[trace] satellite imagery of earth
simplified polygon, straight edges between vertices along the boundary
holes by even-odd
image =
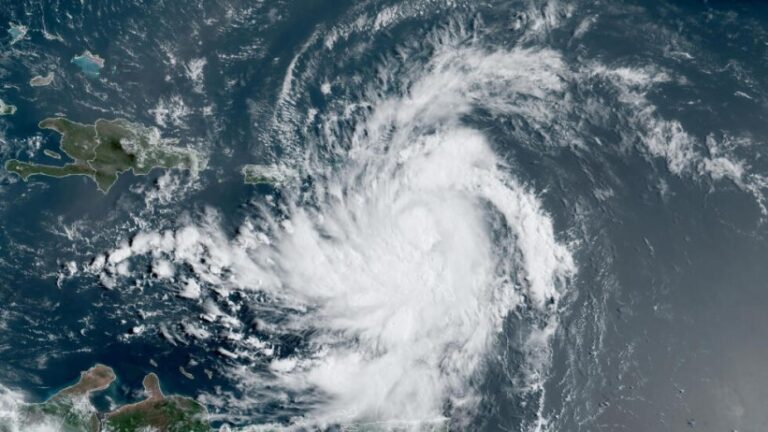
[[[521,432],[768,432],[768,1],[699,0],[0,0],[0,432],[496,431]]]

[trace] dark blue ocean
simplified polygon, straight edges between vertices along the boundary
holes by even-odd
[[[166,392],[196,398],[207,406],[214,425],[304,424],[306,429],[343,427],[507,431],[767,431],[765,401],[768,322],[766,195],[768,184],[768,4],[743,1],[313,1],[0,1],[0,100],[17,107],[16,114],[0,117],[0,158],[61,165],[42,151],[58,149],[60,135],[36,126],[44,117],[61,116],[83,123],[120,118],[155,129],[162,137],[198,153],[205,165],[198,173],[157,169],[144,177],[125,172],[106,195],[87,177],[21,179],[2,169],[0,185],[0,385],[24,394],[27,402],[42,402],[96,362],[113,366],[119,381],[93,400],[102,409],[139,399],[143,375],[156,371]],[[446,329],[425,339],[447,341],[431,351],[382,339],[366,346],[368,324],[357,314],[334,317],[368,281],[352,271],[395,259],[366,245],[365,210],[317,233],[320,245],[355,244],[367,264],[337,272],[339,287],[353,279],[352,291],[318,303],[283,302],[278,290],[242,289],[239,281],[256,270],[227,264],[211,280],[211,258],[190,260],[173,251],[135,253],[125,268],[93,266],[141,232],[179,232],[184,226],[217,226],[201,235],[234,241],[251,227],[279,238],[279,222],[302,210],[331,219],[339,213],[324,212],[336,202],[386,203],[364,187],[400,190],[390,181],[433,170],[443,183],[418,199],[438,209],[435,220],[461,221],[477,212],[478,226],[488,227],[494,268],[515,267],[501,276],[516,296],[490,328],[481,352],[465,339],[445,339],[464,328],[447,318],[438,325],[432,315],[455,316],[436,299],[412,323]],[[338,388],[309,373],[311,387],[292,387],[273,377],[281,360],[312,366],[325,353],[352,347],[368,362],[399,350],[424,357],[391,368],[404,371],[438,356],[434,369],[400,375],[392,381],[425,379],[424,393],[391,393],[349,420],[314,422],[336,397],[369,400],[369,393]],[[428,152],[412,174],[398,133],[407,127],[404,142],[428,143],[467,129],[481,133],[507,183],[518,185],[541,210],[513,219],[480,182],[465,186],[460,155],[452,165]],[[249,252],[253,260],[283,279],[280,286],[313,282],[289,277],[304,262],[278,260],[303,254],[284,245],[271,255]],[[547,239],[524,230],[535,215],[573,262],[568,272],[530,263],[549,253]],[[278,165],[296,175],[283,182],[245,185],[241,171],[246,164]],[[422,403],[436,397],[440,420],[410,417],[403,424],[389,412]],[[434,273],[437,280],[475,258],[462,243],[444,240],[446,257],[459,257]],[[393,293],[358,313],[372,317],[415,305]],[[72,60],[87,50],[105,60],[98,74],[86,73]],[[506,304],[495,291],[474,297],[480,317],[498,314],[482,308]],[[545,303],[537,303],[536,279],[551,270],[554,281]],[[179,295],[181,286],[193,278],[203,286],[202,295],[192,300]],[[162,278],[154,268],[161,255],[174,263],[174,277]],[[381,280],[411,288],[397,266]],[[49,86],[31,87],[28,80],[52,71],[55,77]],[[344,266],[359,256],[329,255],[324,262]],[[26,35],[12,44],[11,25],[26,27]],[[287,317],[322,316],[303,327]],[[344,173],[351,160],[360,164],[359,178]],[[378,385],[379,373],[351,377]],[[431,227],[418,225],[404,237],[424,235]],[[470,375],[451,374],[477,358]],[[338,177],[343,187],[318,193]],[[486,320],[466,319],[480,333]],[[392,219],[378,215],[370,219],[384,227]],[[472,169],[486,170],[484,152]],[[445,183],[465,188],[455,195]],[[369,176],[367,166],[386,167]]]

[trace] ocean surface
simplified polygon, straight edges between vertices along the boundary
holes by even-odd
[[[157,134],[197,153],[205,165],[199,172],[158,169],[143,177],[124,172],[107,195],[86,177],[21,179],[0,169],[0,417],[13,418],[16,403],[44,401],[97,361],[114,367],[119,381],[93,401],[102,409],[137,400],[142,376],[156,371],[166,392],[194,397],[208,408],[214,425],[243,430],[471,430],[496,431],[767,431],[768,349],[766,207],[768,118],[768,3],[733,1],[314,1],[44,2],[0,0],[0,67],[0,99],[19,110],[0,119],[0,158],[60,164],[42,152],[58,149],[59,135],[36,126],[45,117],[62,116],[82,123],[121,118],[156,129]],[[280,175],[262,184],[245,184],[241,169],[253,163]],[[87,51],[104,60],[102,69],[76,59]],[[31,87],[28,80],[53,72],[49,86]]]

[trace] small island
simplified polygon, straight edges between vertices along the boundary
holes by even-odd
[[[195,170],[199,167],[196,152],[170,145],[166,140],[162,140],[154,129],[148,129],[121,119],[111,121],[100,119],[93,124],[81,124],[61,117],[45,119],[38,124],[40,128],[53,130],[61,134],[60,149],[74,161],[63,165],[54,165],[26,162],[13,159],[6,162],[5,169],[22,177],[26,182],[30,177],[39,175],[59,178],[75,175],[85,176],[93,180],[100,191],[107,193],[118,178],[120,174],[130,170],[137,175],[146,175],[154,168]]]
[[[7,104],[2,100],[0,98],[0,116],[9,115],[14,115],[17,109],[14,105]]]
[[[38,87],[47,86],[51,84],[54,78],[54,72],[50,71],[47,75],[43,76],[38,75],[30,79],[29,85],[33,87]]]
[[[44,149],[43,152],[45,155],[51,158],[59,160],[63,157],[58,153],[48,149]]]
[[[23,404],[13,425],[0,418],[0,432],[6,432],[26,430],[45,430],[52,425],[56,425],[58,431],[73,432],[141,432],[145,431],[168,432],[212,432],[211,428],[207,421],[207,412],[204,407],[192,399],[179,396],[163,396],[157,375],[150,373],[143,380],[144,389],[147,396],[145,400],[106,412],[98,412],[90,400],[91,393],[107,389],[116,378],[114,371],[105,365],[98,364],[81,374],[80,379],[77,383],[60,391],[45,402],[38,404]]]

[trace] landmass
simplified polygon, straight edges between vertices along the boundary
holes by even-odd
[[[14,115],[17,109],[14,105],[7,104],[2,100],[0,98],[0,116],[9,115]]]
[[[85,75],[94,78],[98,77],[102,68],[104,67],[105,63],[104,59],[92,53],[88,50],[85,50],[82,54],[73,58],[71,62],[77,65]]]
[[[36,428],[43,430],[44,427],[56,425],[63,432],[99,432],[101,428],[97,411],[90,403],[90,396],[93,392],[106,389],[115,379],[115,375],[112,369],[106,366],[98,364],[88,370],[81,373],[80,380],[75,384],[62,390],[43,403],[24,405],[20,411],[17,430],[24,430]],[[0,423],[0,432],[10,432],[14,430],[11,425],[4,425]]]
[[[105,365],[98,364],[81,374],[80,380],[75,384],[62,390],[43,403],[37,404],[24,404],[12,424],[0,415],[0,432],[11,432],[33,430],[53,430],[64,432],[212,432],[211,428],[207,421],[207,411],[203,406],[192,399],[179,396],[165,396],[162,392],[157,374],[151,373],[144,378],[143,384],[147,396],[145,400],[132,404],[123,406],[108,412],[99,412],[90,401],[91,394],[108,388],[116,378],[114,371]]]
[[[112,120],[99,119],[93,124],[81,124],[61,117],[45,119],[38,124],[40,128],[53,130],[61,134],[60,149],[74,161],[63,165],[54,165],[26,162],[13,159],[6,162],[5,169],[22,177],[26,181],[29,177],[40,175],[59,178],[75,175],[85,176],[93,180],[102,192],[107,193],[121,174],[129,170],[138,175],[147,175],[153,168],[197,170],[198,160],[195,151],[175,147],[160,138],[155,129],[145,128],[122,119]]]
[[[244,166],[241,171],[244,178],[244,183],[249,184],[266,184],[277,185],[283,183],[294,174],[285,169],[273,164],[274,165],[267,165],[249,164]]]
[[[205,421],[206,415],[205,408],[194,400],[177,396],[171,396],[167,397],[163,395],[157,375],[151,373],[144,378],[143,384],[147,398],[140,402],[122,407],[107,414],[105,420],[105,430],[112,432],[126,432],[150,430],[174,432],[207,432],[211,430],[209,424]]]
[[[30,79],[29,84],[30,86],[35,87],[47,86],[50,85],[54,78],[54,72],[50,71],[47,75],[43,76],[36,76]]]

